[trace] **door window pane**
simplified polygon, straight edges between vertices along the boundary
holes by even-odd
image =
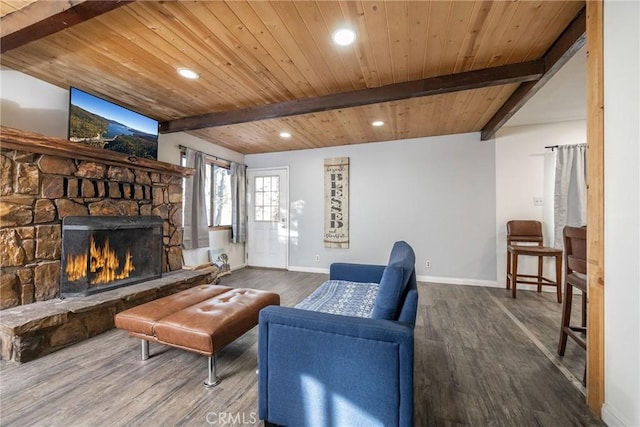
[[[280,220],[279,197],[279,176],[269,176],[255,177],[255,208],[254,215],[255,221],[261,221],[276,222]]]

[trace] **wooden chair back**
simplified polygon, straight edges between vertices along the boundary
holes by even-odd
[[[565,259],[565,266],[567,275],[575,272],[583,274],[587,274],[586,254],[587,250],[586,235],[587,231],[586,227],[578,227],[566,226],[563,231]]]
[[[543,243],[543,238],[542,225],[540,221],[528,220],[512,220],[507,222],[507,245],[510,245],[514,242],[529,242],[536,243],[541,247]]]

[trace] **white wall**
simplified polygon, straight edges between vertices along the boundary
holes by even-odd
[[[68,90],[63,89],[17,71],[5,68],[0,68],[0,94],[1,98],[0,115],[0,124],[10,127],[42,134],[48,136],[67,139],[68,135],[68,114],[69,94]]]
[[[292,239],[289,252],[290,269],[327,269],[332,262],[340,261],[385,264],[393,241],[406,240],[415,249],[417,274],[435,281],[462,283],[495,283],[495,158],[493,142],[480,142],[477,133],[328,148],[252,155],[247,155],[245,159],[250,168],[289,166]],[[323,246],[323,159],[332,157],[350,157],[350,249],[330,249]],[[431,259],[432,269],[425,268],[425,259]],[[320,262],[314,262],[315,255],[320,255]]]
[[[180,145],[204,152],[212,156],[218,157],[223,159],[240,163],[244,163],[244,155],[209,142],[183,132],[164,134],[159,134],[158,151],[158,160],[169,163],[180,164]],[[210,248],[215,249],[219,248],[224,250],[229,257],[229,262],[232,269],[242,268],[246,265],[245,258],[245,244],[235,244],[230,242],[230,230],[212,230],[209,232],[210,242]],[[183,254],[185,265],[200,265],[209,261],[208,248],[202,248],[191,250],[183,249]]]
[[[496,242],[498,282],[504,287],[506,272],[506,222],[513,219],[536,220],[543,222],[543,231],[546,245],[553,246],[553,220],[555,161],[555,153],[544,146],[579,144],[586,143],[586,122],[582,120],[549,124],[511,127],[500,130],[495,140],[496,146]],[[531,257],[523,257],[521,266],[525,273],[535,274],[537,261]],[[549,259],[545,263],[545,276],[551,278],[555,277],[553,260]],[[534,197],[543,197],[543,206],[534,206]],[[518,288],[530,289],[534,286],[518,285]],[[546,290],[555,290],[549,286]]]
[[[604,1],[604,134],[605,154],[604,163],[605,185],[604,273],[605,381],[603,420],[610,425],[640,426],[640,171],[640,53],[640,3],[636,1]]]
[[[206,141],[192,135],[182,132],[177,133],[159,134],[158,153],[158,160],[168,163],[179,164],[180,160],[180,145],[204,152],[212,156],[216,156],[226,160],[233,161],[240,163],[244,163],[244,155],[212,143]]]

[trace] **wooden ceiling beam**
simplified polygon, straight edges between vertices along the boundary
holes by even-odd
[[[493,138],[498,130],[529,100],[586,44],[586,8],[583,8],[542,57],[542,61],[544,65],[544,73],[539,80],[522,83],[510,97],[487,123],[481,132],[481,140],[485,141]]]
[[[44,0],[36,0],[23,7],[7,14],[0,18],[0,37],[4,37],[8,35],[16,32],[37,22],[47,19],[54,15],[58,14],[87,0],[48,1]]]
[[[0,52],[3,53],[88,20],[132,2],[133,0],[95,0],[90,1],[80,0],[69,0],[65,2],[52,2],[45,0],[40,0],[29,5],[24,8],[4,16],[0,20],[0,26],[2,30],[0,41]]]
[[[292,116],[406,99],[507,84],[533,81],[539,79],[543,74],[545,65],[541,60],[512,64],[407,82],[392,84],[379,87],[271,104],[238,110],[219,112],[177,119],[160,123],[159,129],[161,133],[168,133],[229,125],[282,117]]]

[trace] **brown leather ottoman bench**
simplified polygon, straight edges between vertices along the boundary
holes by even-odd
[[[172,295],[149,302],[118,313],[115,317],[115,327],[128,331],[131,336],[142,339],[142,359],[147,360],[149,356],[149,342],[151,341],[187,350],[208,356],[208,378],[204,385],[209,387],[217,385],[220,381],[216,374],[216,354],[224,347],[257,325],[259,311],[269,305],[279,305],[280,299],[279,294],[258,290],[240,288],[238,289],[215,285],[201,285]]]

